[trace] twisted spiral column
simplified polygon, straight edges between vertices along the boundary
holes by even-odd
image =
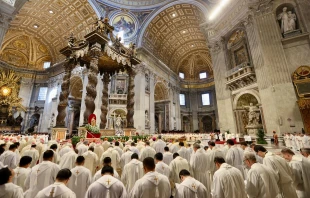
[[[98,64],[99,58],[101,50],[101,48],[100,44],[96,43],[91,47],[90,54],[91,58],[89,70],[88,75],[88,83],[86,87],[86,91],[85,104],[86,108],[84,114],[84,124],[88,123],[88,119],[90,115],[94,112],[95,108],[95,102],[94,102],[97,95],[96,86],[97,86]]]
[[[108,73],[104,73],[103,80],[102,78],[103,84],[102,97],[101,114],[100,119],[101,117],[101,122],[100,127],[101,129],[105,129],[106,128],[107,118],[106,118],[108,111],[108,85],[110,81],[110,78]]]
[[[134,118],[133,120],[134,112],[134,103],[135,105],[134,96],[135,96],[134,89],[135,85],[134,84],[135,74],[136,74],[134,70],[130,68],[131,69],[128,69],[129,78],[128,85],[127,103],[127,113],[126,117],[127,121],[127,128],[134,128]]]

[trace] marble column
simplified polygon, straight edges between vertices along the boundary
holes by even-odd
[[[102,129],[106,129],[107,120],[108,106],[108,88],[110,80],[110,77],[108,73],[104,73],[103,76],[102,80],[103,84],[102,95],[101,114],[100,118],[101,118],[100,128]]]
[[[136,73],[134,81],[135,87],[134,86],[135,94],[135,107],[134,112],[135,110],[134,119],[134,125],[137,130],[137,132],[140,132],[145,131],[145,87],[145,69],[144,65],[140,64],[135,67],[135,71]]]
[[[154,93],[155,89],[155,75],[154,73],[150,73],[149,78],[150,76],[150,106],[149,111],[150,109],[150,115],[149,113],[150,117],[149,119],[150,121],[150,134],[154,134],[155,132],[155,91]]]
[[[96,44],[93,44],[90,50],[91,59],[88,74],[88,83],[86,87],[86,91],[85,104],[86,108],[84,114],[84,124],[87,124],[89,116],[94,113],[96,107],[95,102],[96,97],[97,95],[97,91],[96,89],[98,80],[97,75],[98,77],[98,63],[101,50],[101,45],[98,43],[94,43]]]
[[[1,0],[0,3],[0,50],[2,45],[4,37],[9,27],[9,25],[13,17],[13,14],[16,8],[6,3]]]
[[[68,103],[69,89],[70,85],[71,71],[74,66],[74,64],[73,60],[69,59],[68,61],[67,59],[64,65],[65,69],[65,73],[63,79],[63,81],[61,87],[61,92],[59,97],[59,101],[58,108],[57,107],[58,114],[56,120],[56,127],[65,127],[65,119],[67,115],[66,110]]]
[[[134,128],[134,118],[133,120],[134,113],[135,95],[134,89],[135,87],[134,81],[135,77],[135,72],[132,68],[128,68],[128,73],[129,77],[128,82],[128,86],[127,103],[127,113],[126,117],[127,121],[127,128]]]

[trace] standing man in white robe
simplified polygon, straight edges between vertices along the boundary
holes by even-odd
[[[229,149],[226,155],[226,163],[231,165],[240,170],[242,170],[241,167],[243,164],[243,150],[235,145],[234,146],[234,141],[231,139],[229,139],[226,141],[229,148]]]
[[[145,158],[150,157],[155,157],[153,156],[157,153],[156,152],[151,146],[150,148],[150,142],[146,141],[148,142],[145,142],[145,147],[141,150],[140,155],[140,161],[143,161]]]
[[[15,168],[14,171],[15,175],[13,181],[13,183],[21,187],[23,190],[24,191],[26,190],[24,184],[26,179],[28,175],[31,171],[31,169],[29,167],[31,163],[32,160],[31,157],[27,156],[23,156],[20,160],[19,165],[19,167]]]
[[[80,145],[76,147],[78,151],[78,156],[82,156],[85,152],[87,152],[89,147],[88,146],[88,141],[84,141],[82,145],[81,143]]]
[[[191,172],[191,170],[189,162],[185,159],[180,156],[179,155],[178,153],[174,153],[173,156],[174,160],[172,160],[169,166],[170,168],[170,175],[169,179],[174,183],[180,183],[180,181],[179,174],[181,170],[185,169]]]
[[[109,150],[107,149],[111,146],[110,141],[109,143],[107,138],[105,138],[102,144],[102,146],[104,150],[104,151]]]
[[[52,184],[56,181],[56,176],[60,169],[58,165],[52,162],[54,153],[50,150],[48,150],[43,153],[43,162],[33,167],[25,182],[25,189],[28,189],[25,193],[25,198],[32,198],[36,196],[39,191]]]
[[[128,147],[126,150],[127,151],[123,153],[120,160],[120,166],[123,171],[125,165],[129,163],[131,161],[131,157],[133,153]]]
[[[208,185],[208,176],[209,178],[208,171],[208,167],[210,166],[207,166],[208,162],[208,157],[203,148],[202,149],[198,143],[194,143],[193,146],[194,153],[192,154],[190,164],[193,173],[193,177],[204,185],[207,189]],[[206,195],[204,196],[210,197],[210,194]],[[209,193],[211,189],[208,190],[206,189],[208,193]]]
[[[245,152],[244,155],[244,162],[249,169],[250,167],[250,169],[247,174],[245,187],[249,198],[281,198],[280,190],[279,190],[277,182],[278,182],[279,178],[273,170],[262,164],[258,163],[257,163],[255,154],[251,152]]]
[[[215,198],[247,198],[243,177],[240,171],[236,168],[226,163],[225,162],[224,158],[220,157],[215,157],[214,162],[217,165],[215,166],[219,169],[215,172],[213,179],[213,187],[211,193],[212,197]]]
[[[257,144],[254,148],[255,152],[257,152],[259,156],[263,158],[263,164],[270,168],[274,170],[279,177],[279,181],[278,183],[279,189],[282,194],[283,198],[297,198],[296,190],[293,186],[293,173],[291,168],[287,162],[281,157],[268,151],[262,146]]]
[[[202,183],[190,176],[190,173],[186,170],[181,170],[179,174],[180,179],[182,182],[181,184],[177,184],[176,187],[176,191],[175,198],[196,198],[194,197],[201,198],[211,198],[211,196],[209,192],[208,192],[206,188]]]
[[[59,165],[61,169],[68,168],[70,170],[75,167],[75,163],[76,159],[78,156],[77,152],[79,151],[75,150],[74,150],[70,149],[72,150],[66,153],[60,158],[60,162]]]
[[[137,148],[135,143],[133,142],[132,141],[130,149],[132,152],[137,154],[140,155],[140,152],[138,148]]]
[[[36,148],[36,144],[32,144],[30,150],[26,150],[23,154],[22,156],[28,156],[32,158],[32,162],[31,163],[30,168],[34,167],[37,163],[39,159],[39,153],[37,149]]]
[[[163,154],[159,152],[160,153],[155,154],[154,158],[155,160],[156,165],[155,170],[155,171],[164,175],[167,176],[168,179],[170,175],[170,169],[168,165],[163,162]]]
[[[121,179],[126,188],[127,192],[130,192],[132,189],[136,181],[142,177],[144,173],[143,169],[143,165],[141,161],[138,160],[138,155],[135,153],[133,153],[131,157],[132,160],[126,165],[125,165],[123,170],[122,173]]]
[[[90,170],[84,167],[85,159],[83,156],[78,156],[76,160],[76,167],[72,169],[71,170],[72,175],[68,183],[68,187],[75,193],[77,198],[84,198],[87,190],[90,185],[92,181],[92,178]]]
[[[110,157],[107,157],[103,159],[103,167],[106,166],[112,166],[112,161]],[[103,170],[101,169],[99,170],[95,173],[95,174],[93,178],[93,182],[97,181],[102,175],[101,171]],[[118,173],[115,169],[113,169],[114,171],[113,177],[114,177],[119,180],[121,180]]]
[[[121,147],[120,149],[120,144],[117,140],[114,145],[115,145],[114,148],[119,154],[119,157],[121,157],[123,153],[123,151]],[[100,154],[100,156],[101,156],[101,155]]]
[[[187,160],[189,163],[191,154],[186,148],[185,149],[184,142],[180,142],[179,144],[180,148],[177,153],[183,158]]]
[[[100,159],[100,162],[103,162],[103,159],[107,157],[110,157],[112,161],[112,166],[114,170],[117,170],[119,168],[120,164],[119,165],[120,161],[120,157],[118,151],[114,149],[112,145],[102,154],[102,155]]]
[[[14,171],[11,170],[7,167],[0,169],[0,176],[1,174],[0,181],[0,197],[3,198],[24,198],[22,188],[12,183],[12,182],[14,175]]]
[[[113,178],[113,173],[115,172],[111,166],[104,166],[101,171],[102,177],[101,177],[92,184],[91,184],[86,193],[86,194],[85,198],[127,198],[127,192],[123,183],[114,177]]]
[[[55,183],[50,185],[39,192],[38,193],[35,197],[36,198],[51,198],[49,197],[58,198],[76,198],[76,194],[72,191],[66,186],[72,174],[69,169],[61,169],[58,173],[56,177],[56,181]]]
[[[302,156],[298,155],[298,156],[291,150],[286,148],[281,150],[281,152],[283,156],[289,163],[289,164],[293,171],[293,183],[296,189],[297,194],[299,198],[309,198],[310,196],[310,161]]]
[[[163,158],[163,162],[167,164],[169,166],[170,163],[173,159],[173,154],[169,151],[169,147],[167,145],[164,149]]]
[[[166,144],[162,139],[161,135],[158,136],[158,141],[156,141],[153,145],[154,150],[155,148],[156,153],[160,152],[163,153],[164,153],[164,149],[166,146]]]
[[[145,174],[143,177],[136,182],[131,192],[129,197],[132,198],[170,198],[171,194],[171,190],[170,183],[167,177],[159,173],[155,172],[155,163],[153,158],[149,157],[148,157],[143,160],[143,167]]]
[[[8,168],[13,169],[17,167],[17,157],[15,151],[17,148],[16,144],[12,144],[9,146],[9,150],[5,151],[0,157],[0,162],[4,163],[3,164],[8,166]]]
[[[98,167],[99,163],[98,157],[94,152],[94,147],[89,147],[88,151],[86,152],[82,155],[85,159],[85,162],[84,166],[88,169],[89,169],[92,175],[94,175]]]

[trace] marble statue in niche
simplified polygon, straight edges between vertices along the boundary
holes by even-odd
[[[254,103],[250,103],[250,106],[244,106],[244,108],[248,109],[249,113],[248,111],[248,126],[252,126],[259,125],[260,123],[260,112],[259,108],[255,105],[252,104]]]
[[[146,91],[150,91],[150,79],[148,74],[145,74],[145,79],[146,83],[145,88]]]
[[[150,121],[148,117],[150,116],[148,116],[148,112],[146,109],[145,114],[145,126],[148,127],[149,127],[149,123]]]
[[[289,11],[288,12],[288,7],[283,7],[282,12],[276,16],[278,20],[280,25],[281,31],[282,34],[289,33],[294,31],[297,30],[297,19],[296,15],[293,11],[293,9]]]

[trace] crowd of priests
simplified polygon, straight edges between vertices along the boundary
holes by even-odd
[[[310,137],[298,151],[290,144],[277,153],[269,150],[264,146],[246,142],[238,142],[234,139],[226,139],[223,145],[211,140],[204,144],[199,138],[192,142],[180,140],[168,141],[163,137],[159,135],[135,142],[130,138],[126,143],[116,139],[110,142],[106,139],[102,140],[98,139],[90,141],[83,139],[73,146],[70,141],[61,142],[53,140],[47,141],[39,136],[0,136],[0,198],[168,198],[172,197],[179,198],[310,198]]]

